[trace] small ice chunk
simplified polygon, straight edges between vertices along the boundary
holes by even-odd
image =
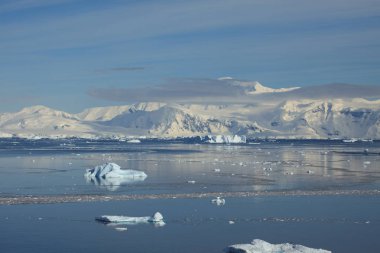
[[[193,180],[189,180],[189,181],[186,182],[190,184],[195,184],[197,182]]]
[[[225,204],[225,199],[220,197],[216,197],[216,198],[211,200],[212,203],[217,205],[220,206]]]
[[[230,225],[235,224],[235,222],[231,220],[229,222]]]
[[[137,144],[142,142],[138,139],[130,139],[132,140],[128,140],[127,143],[130,143]]]
[[[276,252],[281,253],[331,253],[331,251],[320,249],[315,249],[307,247],[300,245],[291,244],[287,243],[279,244],[272,244],[259,239],[255,239],[249,244],[240,244],[232,245],[223,250],[227,253],[272,253]]]
[[[214,169],[214,172],[220,172],[222,170],[218,169]]]
[[[163,221],[163,217],[161,213],[160,212],[156,212],[153,216],[152,215],[148,221],[151,222],[159,222]]]
[[[364,161],[363,164],[368,165],[372,163],[369,161]]]
[[[120,231],[120,232],[127,231],[127,227],[115,227],[115,230]]]

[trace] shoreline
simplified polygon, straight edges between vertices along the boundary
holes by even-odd
[[[39,195],[32,195],[12,196],[6,197],[0,196],[0,205],[16,205],[39,204],[49,204],[70,203],[93,202],[118,201],[145,200],[143,199],[183,199],[198,198],[225,197],[241,198],[248,197],[268,197],[293,196],[295,197],[310,196],[380,196],[380,189],[376,189],[374,190],[331,190],[303,191],[299,190],[293,191],[271,191],[249,192],[217,192],[195,193],[160,194],[128,195],[91,195],[87,194],[69,195],[53,195],[49,196]]]

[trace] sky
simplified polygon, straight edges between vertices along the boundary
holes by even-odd
[[[104,1],[98,0],[0,0],[0,112],[17,111],[23,107],[40,104],[69,112],[77,112],[89,107],[125,104],[129,100],[115,99],[94,95],[94,91],[132,91],[165,85],[169,81],[174,88],[173,80],[214,80],[223,76],[231,76],[240,80],[256,80],[264,85],[275,88],[297,86],[303,87],[333,83],[344,83],[380,86],[380,0],[322,0],[316,1],[294,0],[204,0],[181,1],[159,0]],[[201,89],[203,85],[180,81],[178,85],[185,83],[187,89]]]

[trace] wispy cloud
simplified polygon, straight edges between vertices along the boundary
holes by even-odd
[[[164,83],[159,85],[141,88],[93,88],[88,91],[88,95],[93,97],[111,101],[132,103],[137,102],[147,102],[152,101],[156,102],[197,103],[209,104],[214,103],[247,103],[262,102],[279,103],[286,100],[295,99],[322,99],[345,98],[380,98],[380,87],[376,86],[345,84],[332,84],[303,87],[299,89],[287,92],[279,93],[269,93],[249,94],[247,91],[251,88],[236,80],[202,79],[192,79],[171,79]]]
[[[100,9],[94,9],[72,15],[37,17],[27,22],[20,21],[0,27],[1,32],[8,35],[7,40],[2,43],[11,48],[24,46],[24,50],[28,48],[63,48],[96,45],[113,41],[126,41],[172,34],[207,31],[213,29],[242,25],[249,26],[253,28],[261,26],[281,26],[285,24],[292,24],[317,21],[326,23],[330,20],[352,19],[361,17],[376,16],[380,10],[380,5],[373,0],[341,0],[329,1],[325,0],[314,2],[299,0],[279,1],[275,0],[261,1],[239,0],[196,0],[192,1],[156,1],[125,5],[112,5],[108,8]],[[33,1],[26,1],[24,5],[20,4],[14,5],[19,7],[32,5]],[[39,0],[39,5],[48,4],[49,1]],[[12,44],[5,43],[12,38]],[[27,41],[20,39],[27,37]],[[58,3],[65,0],[57,0]]]
[[[97,73],[102,73],[119,72],[126,72],[141,71],[145,69],[145,67],[115,67],[111,68],[97,69],[94,71]]]
[[[95,106],[102,99],[91,99],[95,97],[121,101],[141,99],[164,99],[166,95],[157,95],[165,92],[169,100],[204,100],[211,99],[244,101],[245,97],[236,90],[219,83],[214,85],[208,84],[201,87],[189,81],[171,81],[171,85],[152,86],[150,91],[137,89],[138,85],[152,84],[169,77],[209,77],[227,75],[237,76],[246,79],[256,79],[274,87],[287,86],[298,86],[336,82],[377,84],[380,60],[380,2],[376,0],[324,0],[316,1],[294,0],[203,0],[181,1],[172,0],[120,1],[62,0],[2,0],[0,4],[0,44],[1,92],[8,90],[15,92],[15,86],[6,86],[6,83],[17,83],[20,90],[26,90],[31,86],[47,100],[57,94],[63,97],[61,101],[54,99],[55,107],[65,107],[74,94],[81,94],[75,103],[82,107]],[[116,89],[91,89],[92,98],[84,95],[90,87],[101,87],[105,85]],[[181,91],[186,86],[195,86],[193,90]],[[199,92],[203,90],[210,93],[209,97]]]
[[[209,102],[224,101],[244,95],[243,89],[232,85],[228,81],[208,79],[197,79],[189,78],[187,79],[171,79],[164,83],[159,85],[142,88],[93,88],[88,91],[88,95],[95,97],[112,101],[127,102],[153,101],[172,102],[188,101]]]
[[[56,5],[71,2],[76,0],[3,0],[0,4],[0,13],[8,12],[12,12],[22,10],[34,8],[38,8],[43,7]]]

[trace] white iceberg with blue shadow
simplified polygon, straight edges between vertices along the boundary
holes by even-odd
[[[321,249],[317,249],[306,247],[305,246],[286,243],[280,244],[272,244],[265,241],[259,239],[255,239],[249,244],[238,244],[229,246],[225,250],[226,253],[331,253],[331,251]]]
[[[91,169],[87,169],[84,175],[87,182],[90,182],[100,187],[104,187],[108,190],[113,191],[117,190],[121,185],[126,184],[130,184],[143,181],[146,179],[147,175],[145,172],[141,171],[128,169],[129,170],[122,170],[118,164],[112,163],[102,164]]]

